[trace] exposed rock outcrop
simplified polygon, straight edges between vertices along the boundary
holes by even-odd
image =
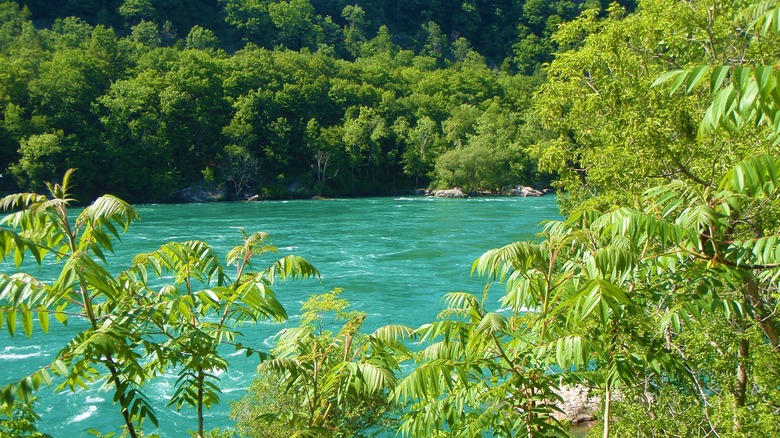
[[[196,203],[220,201],[225,200],[225,192],[216,185],[208,184],[199,184],[182,189],[176,192],[171,195],[171,198],[175,201],[186,203]]]
[[[586,387],[579,385],[574,386],[563,386],[555,392],[561,397],[562,401],[557,404],[562,412],[556,412],[552,415],[559,420],[566,420],[573,424],[577,424],[595,420],[599,407],[601,401],[600,397],[590,397],[590,390]]]
[[[434,192],[434,196],[437,198],[465,198],[469,197],[458,187],[452,189],[440,190]]]
[[[508,195],[514,196],[527,197],[537,197],[544,196],[545,192],[535,189],[531,187],[520,185],[512,186],[503,189],[503,192]]]

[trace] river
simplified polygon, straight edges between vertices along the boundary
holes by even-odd
[[[224,255],[228,249],[241,243],[240,229],[269,232],[281,255],[294,254],[305,257],[320,270],[323,280],[304,280],[275,285],[275,289],[293,324],[298,320],[300,303],[310,295],[329,291],[335,287],[345,288],[342,296],[352,302],[352,309],[368,313],[364,329],[368,331],[389,323],[416,326],[434,320],[441,307],[441,298],[446,292],[459,291],[481,293],[484,281],[470,276],[471,263],[485,251],[518,240],[532,240],[541,229],[540,221],[559,218],[555,197],[538,198],[503,198],[440,199],[421,197],[375,198],[137,206],[142,222],[134,223],[109,259],[113,270],[125,269],[134,254],[153,250],[168,241],[198,239],[206,241]],[[122,421],[117,407],[111,404],[111,394],[92,387],[86,391],[56,393],[50,387],[40,390],[36,410],[40,415],[39,430],[58,438],[87,436],[89,428],[105,433],[118,432]],[[36,365],[50,363],[53,354],[74,334],[75,328],[58,326],[53,320],[49,335],[36,332],[30,341],[20,334],[11,339],[3,329],[0,351],[0,384],[7,384],[33,371]],[[231,369],[221,376],[222,402],[207,412],[206,429],[231,427],[229,402],[241,397],[251,382],[258,362],[256,357],[247,359],[240,351],[230,357]],[[176,377],[156,379],[147,389],[147,394],[158,407],[159,429],[146,425],[146,434],[157,433],[164,438],[182,437],[196,427],[193,412],[186,408],[179,412],[165,408]],[[283,325],[263,323],[243,329],[246,344],[269,348],[273,336]],[[44,266],[31,272],[41,277],[52,277],[52,268]]]

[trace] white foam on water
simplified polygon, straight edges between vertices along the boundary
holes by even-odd
[[[86,401],[86,403],[100,403],[105,401],[105,399],[101,397],[97,397],[87,396]]]
[[[526,307],[527,306],[523,306],[517,311],[520,313],[524,313],[533,312],[537,310],[539,310],[538,309]],[[514,311],[511,307],[503,307],[499,309],[495,312],[502,313],[510,313]]]
[[[14,350],[39,350],[41,349],[40,345],[29,345],[25,346],[8,346],[4,347],[2,351],[4,352],[8,352]]]
[[[83,421],[91,417],[98,410],[97,406],[90,405],[79,413],[72,417],[67,420],[70,422],[78,422]]]
[[[222,392],[226,394],[232,393],[234,392],[238,392],[243,394],[244,392],[248,391],[249,387],[247,386],[239,386],[241,387],[230,388],[226,388],[222,389]]]
[[[0,354],[0,360],[14,360],[25,359],[33,357],[38,357],[43,356],[43,352],[38,352],[34,353],[23,354],[15,353]]]

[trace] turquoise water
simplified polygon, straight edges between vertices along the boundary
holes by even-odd
[[[278,284],[275,289],[293,324],[297,322],[300,303],[310,295],[329,291],[335,287],[344,287],[342,296],[350,301],[354,309],[368,313],[364,329],[371,330],[388,323],[416,326],[434,319],[441,308],[441,296],[454,290],[480,294],[485,281],[470,277],[471,263],[485,251],[518,240],[531,240],[540,230],[540,221],[559,217],[554,197],[445,199],[402,197],[351,199],[138,206],[142,221],[133,225],[111,258],[111,267],[121,271],[135,254],[152,250],[169,241],[203,239],[224,255],[228,249],[241,243],[240,229],[269,232],[273,244],[279,247],[280,255],[295,254],[305,257],[320,270],[323,278]],[[47,388],[40,391],[36,409],[41,416],[38,429],[55,437],[87,437],[87,430],[96,429],[104,433],[118,432],[122,421],[117,407],[111,404],[111,394],[95,388],[76,392],[56,393]],[[53,352],[73,335],[77,328],[56,326],[53,321],[50,335],[36,334],[32,343],[23,337],[9,338],[3,330],[0,352],[0,384],[5,384],[31,372],[35,365],[50,363]],[[250,384],[258,362],[238,352],[229,357],[232,368],[221,376],[222,403],[207,412],[206,429],[230,427],[229,402],[241,397]],[[147,387],[147,394],[158,407],[160,429],[146,428],[147,433],[158,433],[165,438],[181,437],[196,426],[193,413],[187,409],[177,412],[165,408],[176,377],[161,377]],[[278,324],[265,323],[243,329],[245,344],[269,348],[272,336],[283,326]],[[45,267],[32,273],[44,277],[52,274]],[[494,297],[498,298],[501,289],[495,289]]]

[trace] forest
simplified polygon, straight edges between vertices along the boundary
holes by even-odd
[[[570,437],[569,425],[555,419],[560,387],[584,386],[601,400],[591,436],[776,437],[780,418],[780,1],[641,0],[635,3],[508,1],[422,2],[197,1],[70,1],[54,7],[42,2],[0,2],[0,156],[3,164],[0,251],[8,262],[56,260],[62,273],[51,283],[24,273],[0,273],[0,323],[10,335],[45,336],[50,324],[79,318],[86,326],[49,364],[0,389],[0,435],[36,436],[35,390],[55,383],[63,390],[104,383],[125,421],[116,428],[131,438],[153,433],[157,414],[144,395],[144,387],[162,373],[178,373],[169,409],[192,409],[198,421],[192,427],[194,437],[273,436],[368,436],[386,430],[405,437]],[[423,187],[459,186],[471,191],[494,190],[517,182],[554,184],[564,219],[546,222],[538,238],[491,249],[474,261],[472,273],[487,282],[483,295],[457,291],[445,295],[442,312],[419,327],[389,325],[367,334],[360,330],[366,315],[352,311],[337,290],[309,298],[297,326],[282,329],[269,352],[242,344],[236,331],[240,324],[288,318],[273,292],[274,281],[319,277],[319,271],[303,258],[289,254],[260,269],[251,260],[275,254],[265,233],[249,233],[222,261],[205,241],[171,242],[135,258],[129,269],[114,275],[106,268],[114,242],[140,218],[130,202],[161,200],[191,184],[215,184],[235,200],[253,192],[268,196],[354,196]],[[232,407],[235,429],[213,430],[204,421],[204,410],[219,402],[218,370],[229,369],[226,346],[236,346],[260,358],[258,377],[243,400]],[[499,291],[502,312],[486,306],[488,290]],[[77,200],[92,202],[75,216],[68,213]],[[341,319],[338,328],[323,325],[327,314]]]
[[[558,46],[551,36],[559,23],[575,18],[582,10],[602,10],[600,2],[542,1],[415,2],[271,1],[109,1],[72,0],[63,3],[0,1],[0,63],[3,77],[0,99],[0,191],[34,190],[70,168],[78,168],[77,199],[92,199],[107,191],[135,203],[175,201],[180,190],[195,186],[218,187],[227,201],[254,195],[271,198],[387,194],[429,187],[495,191],[510,185],[548,185],[550,176],[539,172],[526,148],[546,134],[529,112],[530,98],[543,76],[539,69]]]

